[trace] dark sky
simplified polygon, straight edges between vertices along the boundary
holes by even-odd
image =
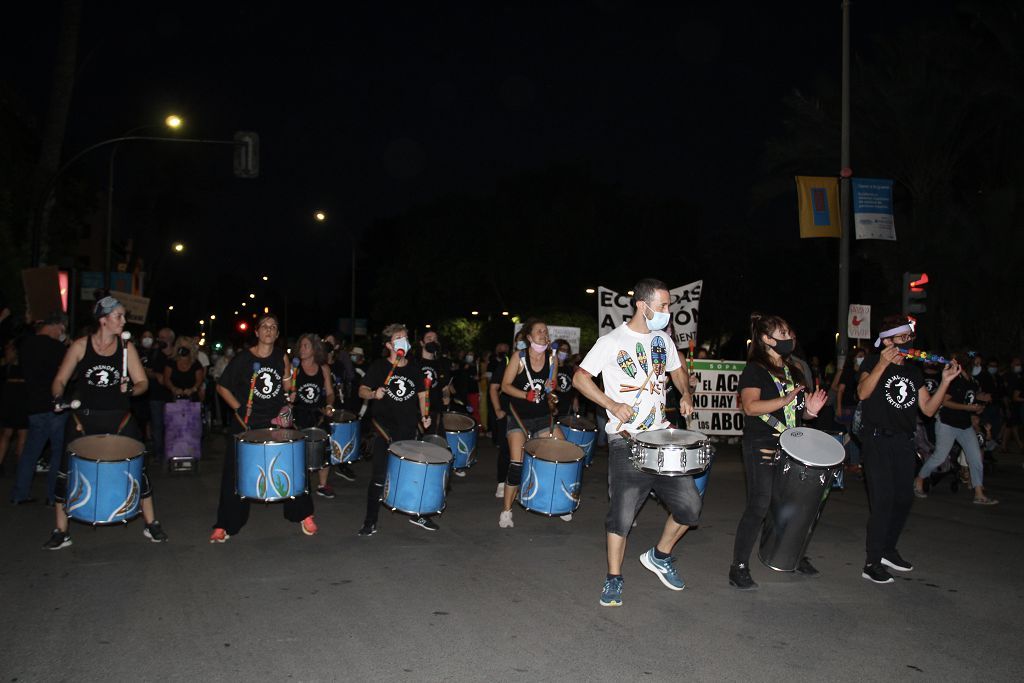
[[[191,244],[195,267],[223,266],[226,246],[243,239],[262,245],[243,256],[248,269],[274,269],[275,247],[315,229],[307,216],[318,206],[331,212],[331,230],[363,232],[376,220],[449,193],[488,193],[500,177],[557,163],[582,164],[600,178],[632,190],[686,200],[713,215],[737,182],[745,191],[755,179],[764,139],[780,131],[781,99],[793,87],[810,88],[823,76],[839,78],[840,1],[822,1],[647,4],[601,0],[575,3],[279,3],[264,8],[257,3],[86,3],[79,49],[80,61],[64,155],[177,111],[186,119],[189,136],[228,139],[235,130],[256,130],[262,138],[261,177],[254,181],[233,179],[227,150],[169,145],[123,148],[118,157],[118,204],[131,222],[132,197],[161,173],[186,194],[190,212],[170,232]],[[43,115],[59,14],[51,3],[24,3],[21,21],[6,21],[0,48],[5,78],[33,110]],[[868,0],[854,4],[855,24],[875,32],[913,19],[914,9],[907,4]],[[103,192],[106,156],[83,160],[82,172]],[[933,13],[944,4],[921,4]]]

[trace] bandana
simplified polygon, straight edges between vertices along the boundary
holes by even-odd
[[[111,296],[105,296],[96,303],[94,310],[94,317],[98,319],[106,316],[113,312],[115,308],[121,305],[118,300]]]
[[[914,330],[908,323],[891,329],[880,332],[878,337],[874,343],[874,348],[880,348],[882,339],[892,337],[903,334],[913,334]]]

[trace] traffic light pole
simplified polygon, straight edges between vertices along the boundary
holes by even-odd
[[[849,93],[850,79],[849,10],[850,0],[842,0],[842,102],[841,139],[840,218],[841,233],[839,247],[838,272],[838,298],[837,315],[838,331],[836,355],[840,359],[845,359],[848,348],[848,334],[847,319],[849,307],[849,280],[851,232],[850,219],[851,178],[852,172],[850,165],[850,97]]]

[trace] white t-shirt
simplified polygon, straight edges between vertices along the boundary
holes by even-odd
[[[633,435],[642,431],[662,429],[670,426],[665,414],[665,391],[669,372],[681,367],[679,355],[669,334],[664,331],[650,332],[643,334],[636,333],[624,323],[612,332],[600,338],[579,366],[593,376],[602,375],[605,394],[613,401],[633,406],[633,418],[619,427],[619,419],[608,412],[607,432],[612,435],[623,429]],[[650,374],[655,376],[647,383]]]

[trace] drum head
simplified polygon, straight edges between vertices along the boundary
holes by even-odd
[[[549,439],[554,438],[552,435],[552,430],[546,427],[545,428],[532,432],[530,436],[531,439]],[[561,432],[560,428],[558,431]]]
[[[321,429],[313,427],[302,430],[303,437],[308,441],[312,441],[316,442],[329,440],[330,437],[328,433]]]
[[[448,464],[452,459],[451,453],[445,448],[421,441],[409,440],[391,442],[388,450],[403,459],[426,464]]]
[[[426,434],[421,437],[421,441],[425,443],[441,447],[448,451],[448,443],[445,438],[435,434]]]
[[[335,423],[346,423],[355,421],[359,418],[352,412],[343,410],[335,412],[330,418],[330,422]]]
[[[671,428],[639,433],[633,437],[635,441],[645,446],[651,447],[670,446],[684,447],[696,445],[707,441],[708,437],[704,434],[695,431]]]
[[[286,429],[271,428],[267,429],[250,430],[238,435],[237,440],[248,443],[285,443],[304,440],[304,435],[301,431]]]
[[[567,441],[547,437],[549,438],[535,438],[527,441],[524,447],[527,453],[537,458],[552,462],[575,462],[584,458],[584,452],[580,447]]]
[[[574,430],[590,432],[597,432],[597,425],[592,421],[585,418],[572,416],[564,416],[558,419],[557,424],[561,425]]]
[[[459,413],[449,412],[442,415],[442,424],[445,431],[452,432],[463,432],[473,430],[476,426],[476,422],[472,417]]]
[[[780,435],[780,446],[789,456],[806,465],[817,467],[830,467],[841,463],[845,457],[845,451],[842,445],[833,437],[827,433],[816,429],[802,427],[793,429],[788,429]]]
[[[144,444],[134,439],[125,436],[105,434],[80,437],[72,441],[68,446],[68,451],[75,456],[96,461],[116,461],[130,459],[143,453],[145,449]]]

